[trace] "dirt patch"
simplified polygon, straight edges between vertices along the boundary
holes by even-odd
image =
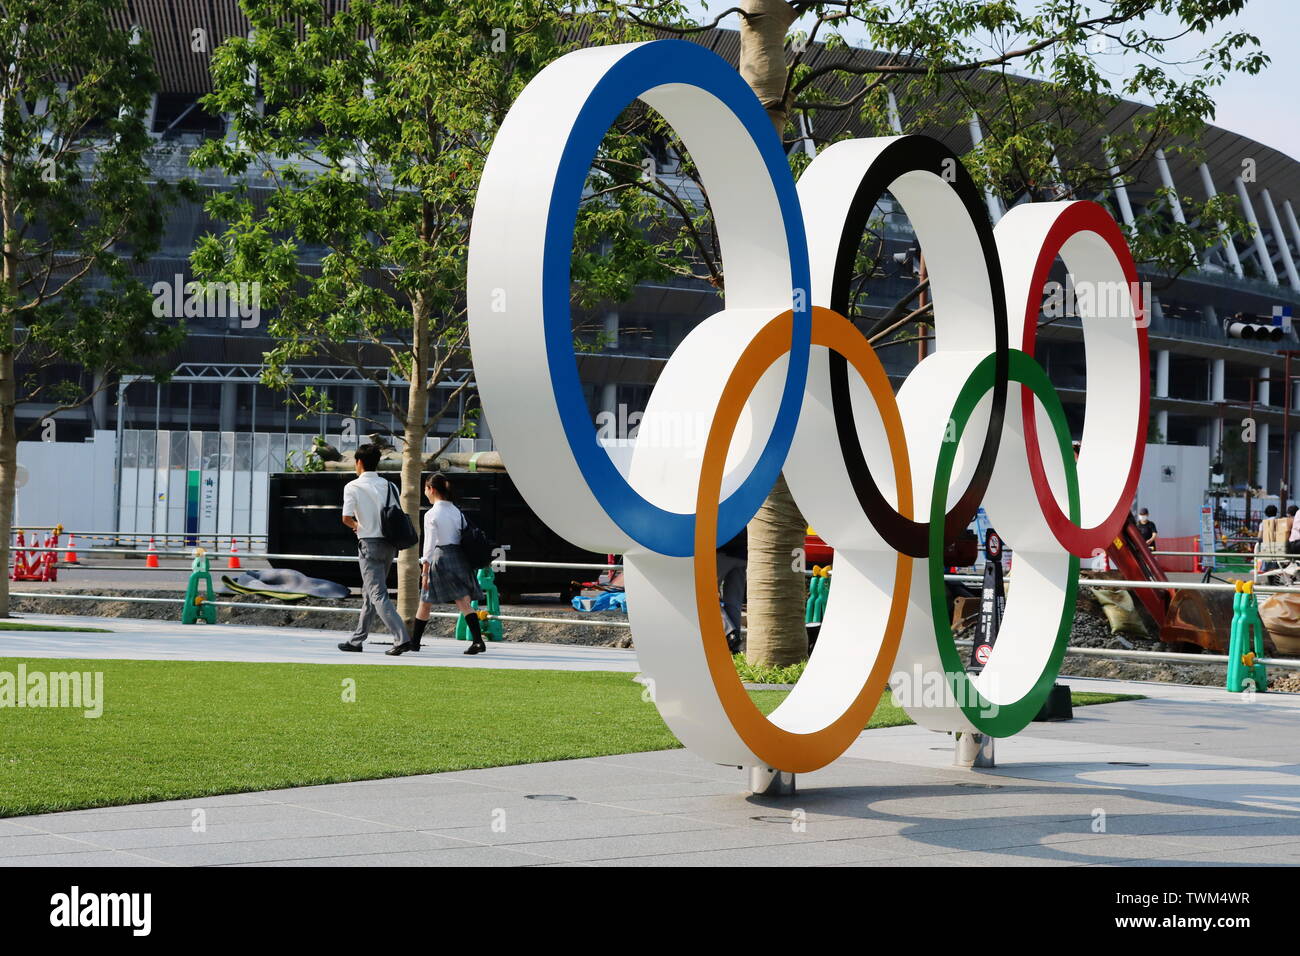
[[[626,615],[615,612],[579,613],[559,604],[502,605],[502,614],[538,618],[572,618],[573,623],[503,621],[507,641],[632,648]],[[1060,673],[1065,676],[1223,686],[1226,680],[1226,664],[1128,660],[1066,654]],[[298,627],[351,631],[355,619],[349,614],[298,609],[294,605],[239,595],[218,595],[218,600],[239,605],[219,608],[219,620],[223,623],[276,627]],[[17,613],[72,614],[147,620],[179,620],[180,604],[77,601],[23,597],[12,602]],[[1098,603],[1084,592],[1080,594],[1069,645],[1076,647],[1158,651],[1171,649],[1169,645],[1131,635],[1113,635]],[[1269,689],[1300,694],[1300,672],[1272,669],[1269,675]],[[112,594],[125,597],[177,598],[176,590],[112,590]],[[312,599],[311,605],[320,607],[359,608],[360,600],[356,597],[339,600]],[[451,618],[434,618],[428,634],[450,636],[456,623]],[[971,638],[973,628],[958,628],[956,638]],[[59,589],[50,593],[77,593],[76,588]],[[970,648],[960,648],[964,662],[969,658]]]
[[[1074,655],[1067,653],[1062,663],[1061,676],[1159,682],[1222,687],[1226,684],[1226,664],[1171,661],[1149,661]],[[1071,647],[1145,651],[1195,651],[1186,645],[1172,646],[1149,637],[1145,638],[1130,634],[1114,635],[1100,605],[1084,588],[1080,590],[1069,643]],[[1269,689],[1282,692],[1300,692],[1300,672],[1273,669],[1269,673]],[[973,626],[957,629],[956,637],[970,639],[973,635]],[[970,647],[961,649],[964,662],[969,662]],[[1148,619],[1148,633],[1154,633],[1154,628]]]

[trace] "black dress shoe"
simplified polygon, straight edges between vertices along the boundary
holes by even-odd
[[[362,652],[363,648],[359,645],[354,645],[349,642],[345,642],[337,645],[341,651],[350,652]]]
[[[480,642],[475,642],[463,652],[466,655],[475,655],[484,652],[487,648]]]
[[[409,650],[413,649],[410,641],[394,645],[384,653],[389,656],[399,656]]]

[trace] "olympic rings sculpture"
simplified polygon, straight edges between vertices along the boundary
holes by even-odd
[[[514,482],[541,520],[581,548],[622,554],[637,655],[664,720],[687,747],[714,762],[806,773],[832,762],[858,737],[887,685],[923,727],[1009,736],[1037,714],[1059,670],[1074,611],[1080,556],[1091,556],[1114,540],[1136,490],[1146,432],[1149,394],[1146,318],[1131,254],[1115,221],[1097,204],[1079,201],[1019,205],[991,227],[978,189],[954,153],[932,138],[909,136],[842,141],[822,150],[795,185],[781,142],[758,99],[730,65],[700,45],[668,40],[575,51],[551,64],[527,86],[501,125],[484,171],[472,224],[468,284],[470,335],[481,403]],[[572,340],[569,270],[576,213],[593,155],[618,114],[637,98],[659,112],[681,137],[706,182],[725,263],[726,307],[700,323],[675,350],[655,384],[635,442],[601,442],[579,381]],[[781,472],[805,517],[835,550],[835,579],[815,652],[796,687],[773,713],[763,716],[743,690],[727,649],[718,608],[715,549],[750,521]],[[936,312],[936,345],[895,393],[872,347],[847,319],[854,258],[871,213],[886,191],[906,210],[925,255]],[[942,559],[945,534],[967,527],[981,503],[1015,554],[1014,581],[993,655],[978,676],[965,673],[947,621]],[[1060,399],[1033,355],[1044,286],[1058,256],[1077,282],[1120,283],[1126,293],[1083,323],[1088,401],[1077,465]],[[674,441],[647,441],[645,435],[674,434]]]

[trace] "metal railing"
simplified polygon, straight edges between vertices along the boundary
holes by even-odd
[[[354,563],[358,558],[354,555],[348,556],[282,553],[213,551],[204,549],[205,557],[255,557],[261,559],[313,561]],[[496,568],[505,567],[564,568],[580,570],[615,570],[624,568],[622,564],[606,564],[532,561],[514,561],[506,559],[492,562],[491,567]],[[141,552],[135,549],[119,548],[77,548],[77,554],[129,555],[146,556],[152,553],[155,557],[191,560],[194,556],[194,550]],[[20,550],[27,552],[67,552],[68,547],[23,546]],[[181,571],[180,567],[165,570]]]

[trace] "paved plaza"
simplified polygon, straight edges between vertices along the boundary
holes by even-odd
[[[954,769],[951,738],[909,726],[864,732],[847,754],[823,771],[800,776],[795,797],[747,797],[743,773],[675,750],[0,819],[0,866],[313,865],[961,865],[1259,865],[1300,863],[1300,695],[1258,695],[1252,702],[1214,688],[1069,679],[1072,688],[1145,694],[1142,700],[1076,709],[1073,722],[1037,723],[1013,739],[998,742],[995,770]],[[356,662],[333,650],[338,632],[98,620],[116,634],[3,634],[0,656]],[[392,666],[488,666],[636,671],[635,651],[513,643],[494,645],[487,658],[464,659],[461,643],[438,639],[420,654],[391,659],[373,650],[365,661]]]
[[[0,656],[96,659],[239,661],[270,663],[376,664],[390,666],[451,666],[564,670],[638,671],[634,650],[547,643],[489,642],[486,655],[465,657],[466,642],[425,637],[421,651],[391,658],[383,653],[393,644],[388,634],[376,631],[366,645],[364,656],[341,652],[337,646],[349,633],[339,630],[223,624],[182,625],[177,621],[160,621],[63,615],[22,614],[21,621],[69,627],[81,625],[110,630],[110,634],[82,632],[0,632]],[[429,629],[450,632],[448,619],[435,618]]]

